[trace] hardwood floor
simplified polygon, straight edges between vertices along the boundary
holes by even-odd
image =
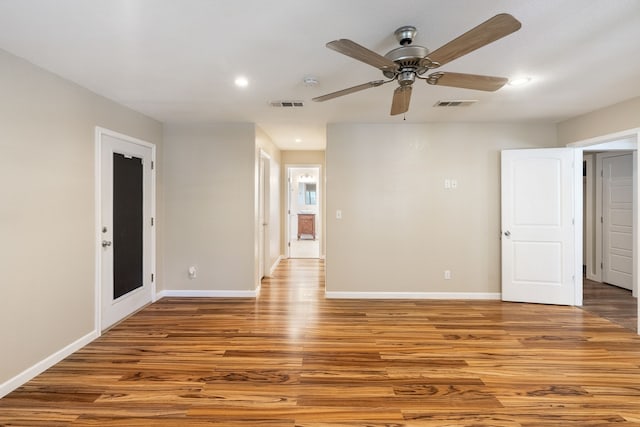
[[[324,300],[322,261],[316,260],[284,260],[273,278],[265,281],[259,299],[228,299],[164,298],[121,323],[89,345],[0,400],[0,425],[75,426],[486,426],[640,426],[640,338],[629,330],[579,308],[481,301],[405,300]]]
[[[637,299],[633,297],[631,291],[611,285],[595,282],[584,278],[584,288],[583,309],[597,315],[605,318],[609,320],[633,331],[637,331]]]

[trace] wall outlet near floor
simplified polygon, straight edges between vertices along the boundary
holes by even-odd
[[[197,276],[197,271],[195,266],[190,266],[188,270],[188,273],[189,279],[195,279]]]
[[[445,270],[444,273],[444,279],[449,280],[451,279],[451,271],[449,270]]]

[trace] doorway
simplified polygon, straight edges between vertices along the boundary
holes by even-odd
[[[634,174],[636,167],[636,151],[618,150],[590,150],[584,149],[584,256],[584,308],[598,313],[602,311],[601,315],[622,324],[631,324],[637,310],[637,289],[634,289],[634,262],[635,256],[633,243],[637,233],[634,219],[637,215],[637,199],[633,196],[636,192]],[[626,315],[632,310],[633,316]]]
[[[321,215],[322,211],[321,204],[322,197],[321,193],[320,166],[316,165],[303,165],[299,166],[287,166],[287,223],[286,227],[287,233],[287,258],[320,258],[320,244],[322,232],[322,226]]]
[[[634,242],[637,235],[637,225],[634,219],[637,215],[637,204],[635,176],[636,164],[636,151],[602,150],[595,151],[584,149],[584,237],[583,258],[585,277],[593,282],[603,282],[636,292],[634,263],[636,258]]]
[[[640,136],[640,128],[637,128],[571,143],[565,148],[517,150],[503,150],[502,155],[502,222],[501,226],[502,244],[502,299],[506,300],[582,306],[584,289],[583,280],[583,170],[582,165],[585,151],[601,151],[624,150],[633,152],[632,180],[633,184],[632,196],[635,206],[640,198],[640,176],[637,171],[637,149]],[[536,212],[536,223],[550,232],[562,231],[569,224],[576,229],[556,241],[556,253],[564,252],[562,258],[555,257],[555,261],[571,260],[566,265],[557,263],[551,272],[548,265],[543,265],[545,254],[532,244],[531,234],[514,233],[514,226],[525,225],[528,229],[532,222],[529,216],[531,203],[538,199],[545,201],[536,205],[550,207],[549,211]],[[637,233],[640,216],[639,210],[635,208],[632,212],[633,234],[631,241],[632,249],[632,280],[634,293],[637,297],[640,266],[639,252],[640,244]],[[640,306],[636,301],[637,325],[640,333]],[[564,202],[568,198],[572,201],[573,209],[566,209]],[[538,275],[542,268],[547,269],[545,278]],[[545,178],[535,180],[528,178],[535,175]],[[521,254],[513,256],[515,249],[519,249]],[[550,197],[553,203],[546,203]]]
[[[583,173],[588,191],[585,191],[584,216],[585,225],[584,236],[584,256],[585,276],[590,285],[600,285],[604,278],[602,271],[605,267],[605,263],[603,259],[603,237],[595,234],[604,232],[603,203],[596,197],[598,190],[602,195],[603,189],[604,173],[599,177],[602,164],[612,166],[612,162],[602,162],[606,158],[615,158],[628,153],[632,154],[631,189],[632,206],[630,222],[628,216],[628,203],[622,218],[618,218],[613,221],[619,223],[619,219],[623,219],[626,228],[631,224],[631,272],[633,296],[629,296],[631,303],[636,307],[631,309],[636,313],[636,331],[640,332],[640,306],[637,302],[638,283],[640,279],[638,275],[638,251],[639,245],[637,232],[640,214],[637,207],[640,177],[637,172],[637,150],[640,128],[569,144],[569,147],[578,148],[584,154],[585,166]],[[611,291],[631,293],[621,287],[603,285],[605,288],[599,292],[611,293],[605,287],[611,287]],[[619,245],[629,240],[628,233],[626,237],[621,235],[613,236],[617,239],[621,239],[615,246],[622,246],[628,251],[629,245]],[[621,306],[619,310],[607,303],[607,310],[618,312],[625,309]],[[621,181],[627,188],[622,191],[628,193],[628,177],[623,177]],[[601,159],[599,164],[594,153],[600,153]],[[581,289],[586,295],[586,282]],[[585,304],[593,304],[593,301],[585,301]],[[614,177],[620,173],[614,170]],[[619,190],[615,197],[621,196]],[[596,178],[601,178],[599,184]],[[621,175],[628,175],[627,171]],[[626,302],[620,303],[629,306]],[[626,254],[627,262],[629,258]]]
[[[155,252],[154,211],[155,173],[154,169],[155,147],[149,143],[104,129],[96,128],[97,210],[97,254],[96,325],[103,331],[154,300],[155,290]]]

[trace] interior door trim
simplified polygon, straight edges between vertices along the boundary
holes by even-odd
[[[152,302],[155,302],[157,298],[156,285],[157,280],[156,267],[156,172],[155,163],[156,165],[156,148],[155,144],[108,129],[97,126],[95,127],[94,162],[94,192],[95,196],[94,203],[94,227],[95,231],[94,240],[94,263],[95,267],[94,282],[94,329],[99,337],[101,334],[101,291],[102,269],[101,245],[102,239],[101,225],[102,225],[101,213],[102,209],[102,192],[101,187],[102,167],[101,156],[103,136],[110,136],[116,138],[151,149],[151,159],[154,165],[151,174],[151,215],[154,219],[154,226],[151,228],[150,269],[155,279],[151,282],[151,294]]]

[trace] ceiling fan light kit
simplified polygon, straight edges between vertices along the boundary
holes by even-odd
[[[428,84],[486,91],[496,91],[508,82],[508,78],[440,71],[424,76],[429,70],[435,69],[471,52],[508,35],[520,29],[521,23],[510,14],[499,14],[486,21],[432,52],[425,47],[412,44],[418,30],[412,26],[404,26],[397,29],[394,34],[400,45],[383,56],[348,39],[340,39],[327,43],[328,48],[377,68],[383,73],[387,80],[376,80],[314,98],[312,100],[320,102],[396,81],[399,85],[394,92],[390,115],[396,115],[408,112],[413,84],[417,79],[425,80]]]

